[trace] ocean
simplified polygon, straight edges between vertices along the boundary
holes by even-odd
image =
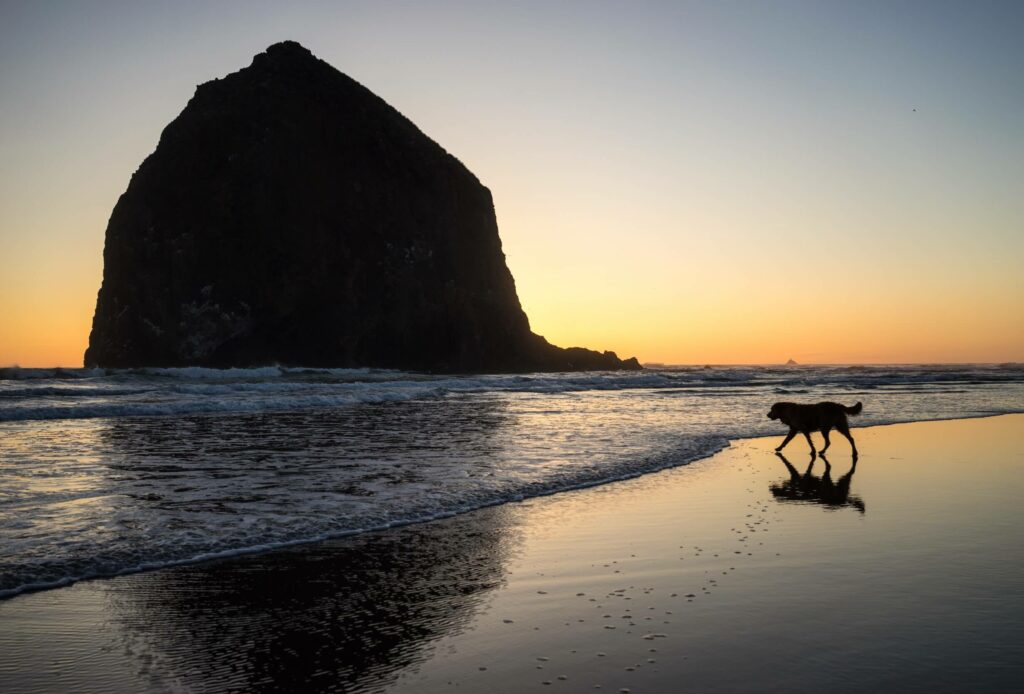
[[[679,367],[630,372],[513,375],[441,376],[382,370],[269,368],[249,369],[0,369],[0,598],[71,582],[268,549],[444,517],[482,507],[622,479],[703,459],[742,437],[785,434],[785,427],[765,416],[776,400],[863,402],[864,412],[850,421],[855,426],[1024,412],[1024,364],[966,365]],[[831,458],[849,457],[848,442],[835,435]],[[806,451],[804,440],[795,439],[787,450]]]

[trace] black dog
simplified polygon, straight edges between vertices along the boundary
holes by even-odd
[[[816,452],[810,436],[811,431],[820,431],[824,437],[825,445],[821,452],[824,453],[830,445],[829,432],[834,427],[851,442],[854,459],[858,455],[855,443],[849,431],[847,415],[858,415],[862,409],[862,402],[857,402],[853,407],[847,407],[841,404],[832,402],[823,402],[815,404],[801,404],[785,402],[778,402],[773,405],[767,417],[774,420],[778,419],[790,427],[789,433],[776,451],[782,450],[798,432],[803,433],[807,439],[813,456]]]

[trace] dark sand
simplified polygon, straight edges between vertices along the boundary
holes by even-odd
[[[576,691],[647,692],[706,691],[1018,691],[1024,679],[1024,414],[991,418],[855,429],[862,455],[852,478],[849,447],[841,438],[834,444],[829,478],[820,458],[809,477],[806,443],[795,439],[786,450],[797,477],[770,451],[782,438],[746,440],[693,465],[618,483],[484,510],[451,519],[271,553],[79,584],[0,602],[0,691],[241,690],[464,692]]]

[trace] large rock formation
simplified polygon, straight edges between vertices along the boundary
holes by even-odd
[[[471,172],[388,104],[295,42],[272,45],[243,70],[199,86],[183,112],[165,128],[156,151],[143,162],[113,210],[106,233],[104,273],[85,362],[87,366],[249,366],[269,364],[320,366],[369,366],[438,371],[509,371],[640,368],[635,359],[621,361],[614,353],[554,347],[530,331],[502,251],[490,193]]]

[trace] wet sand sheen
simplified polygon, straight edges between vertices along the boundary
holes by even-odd
[[[487,509],[442,521],[272,553],[81,584],[0,602],[0,689],[6,691],[271,688],[353,691],[667,691],[862,691],[866,688],[930,691],[1007,688],[1024,674],[1018,655],[1024,640],[1024,561],[1019,557],[1024,414],[984,419],[918,423],[854,430],[862,456],[853,470],[846,442],[836,441],[827,468],[819,458],[809,472],[806,445],[796,440],[786,450],[788,462],[770,452],[782,437],[743,440],[708,460],[628,481]]]

